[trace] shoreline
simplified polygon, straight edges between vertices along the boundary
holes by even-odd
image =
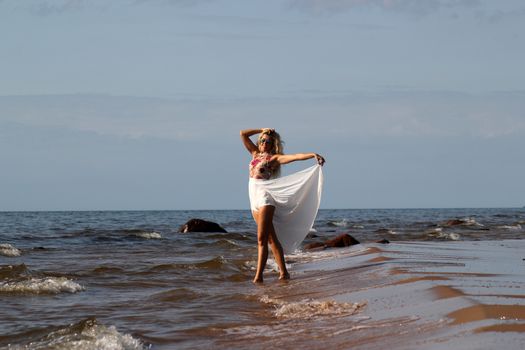
[[[497,349],[503,344],[505,349],[522,349],[525,345],[525,276],[523,270],[525,263],[525,240],[502,240],[494,241],[432,242],[397,242],[387,245],[372,244],[292,256],[292,281],[281,284],[272,277],[256,293],[269,315],[263,324],[240,327],[244,330],[240,336],[238,330],[227,329],[227,333],[240,337],[236,342],[221,341],[221,345],[240,346],[253,342],[257,349],[272,345],[290,348],[299,346],[309,349],[324,347],[338,349],[423,349]],[[292,329],[286,330],[286,324],[302,331],[297,336]]]

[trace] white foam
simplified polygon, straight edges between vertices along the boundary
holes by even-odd
[[[521,230],[522,228],[523,227],[519,224],[515,224],[517,225],[507,225],[499,226],[497,227],[501,229],[512,230]]]
[[[275,260],[271,258],[268,258],[265,269],[265,271],[278,272],[279,272],[279,268]],[[245,266],[243,267],[251,271],[255,271],[257,267],[257,262],[253,260],[251,261],[245,261],[243,265]],[[288,263],[285,262],[287,269],[290,269],[292,265]]]
[[[2,255],[12,257],[20,256],[21,255],[21,251],[15,247],[10,244],[0,244],[0,255]]]
[[[149,239],[162,239],[162,237],[160,233],[154,232],[137,232],[139,233],[134,233],[133,235],[140,238]]]
[[[426,232],[429,234],[441,234],[443,232],[443,228],[439,227],[438,227],[436,228],[435,228]]]
[[[85,289],[81,285],[69,279],[62,277],[48,277],[46,278],[32,278],[27,280],[12,282],[0,282],[0,293],[19,293],[42,294],[76,293]]]
[[[107,327],[103,325],[93,324],[86,327],[80,332],[73,331],[70,327],[64,328],[49,334],[41,340],[32,342],[27,345],[11,345],[9,349],[45,349],[68,350],[72,349],[79,350],[134,350],[138,349],[142,350],[146,348],[141,341],[132,337],[131,335],[119,333],[114,326]]]
[[[446,234],[446,238],[450,239],[451,240],[456,241],[460,240],[461,236],[457,233],[449,233],[451,234]]]
[[[429,235],[437,238],[450,240],[457,241],[461,239],[461,236],[457,233],[448,233],[443,231],[443,228],[435,228],[435,229],[425,232]]]
[[[225,239],[225,241],[232,245],[236,246],[240,246],[241,245],[237,242],[233,240],[229,239]]]
[[[475,219],[466,217],[468,218],[464,218],[461,220],[465,222],[464,223],[463,225],[468,226],[476,226],[483,227],[484,225],[480,223],[478,223]]]
[[[302,251],[298,250],[291,254],[287,255],[287,259],[289,259],[297,263],[310,263],[319,261],[330,260],[335,260],[343,256],[347,257],[350,256],[359,255],[365,253],[368,249],[368,247],[364,245],[355,245],[353,246],[335,249],[317,250],[310,250]]]
[[[348,226],[350,222],[346,219],[341,219],[343,220],[335,221],[330,221],[331,224],[338,227],[346,227]]]
[[[280,300],[272,299],[267,296],[263,296],[259,300],[264,303],[274,305],[273,315],[279,318],[294,319],[308,319],[318,317],[323,317],[339,315],[340,316],[348,316],[357,313],[359,309],[365,306],[367,302],[355,303],[338,302],[334,300],[324,300],[320,301],[311,299],[307,299],[297,302],[287,302]]]

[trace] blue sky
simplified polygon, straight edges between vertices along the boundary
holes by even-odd
[[[488,207],[525,206],[525,164],[522,152],[525,147],[525,7],[522,1],[442,0],[289,0],[250,1],[186,0],[21,0],[0,0],[0,210],[223,209],[247,209],[247,155],[237,134],[241,128],[275,127],[284,138],[287,152],[319,152],[327,158],[322,208]],[[308,162],[289,166],[287,172],[312,164]]]

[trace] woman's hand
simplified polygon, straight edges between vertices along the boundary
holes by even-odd
[[[325,159],[320,155],[319,154],[315,154],[315,157],[319,165],[323,166],[325,162]]]
[[[263,128],[261,133],[274,133],[275,131],[275,129],[271,128]]]

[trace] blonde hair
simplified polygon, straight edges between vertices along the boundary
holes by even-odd
[[[265,129],[264,131],[260,133],[257,144],[259,145],[260,144],[260,140],[266,135],[272,139],[272,149],[271,153],[274,154],[284,154],[284,141],[282,141],[280,135],[276,131],[269,129]],[[277,164],[277,165],[273,172],[273,176],[271,177],[279,177],[281,173],[281,169],[280,164]]]

